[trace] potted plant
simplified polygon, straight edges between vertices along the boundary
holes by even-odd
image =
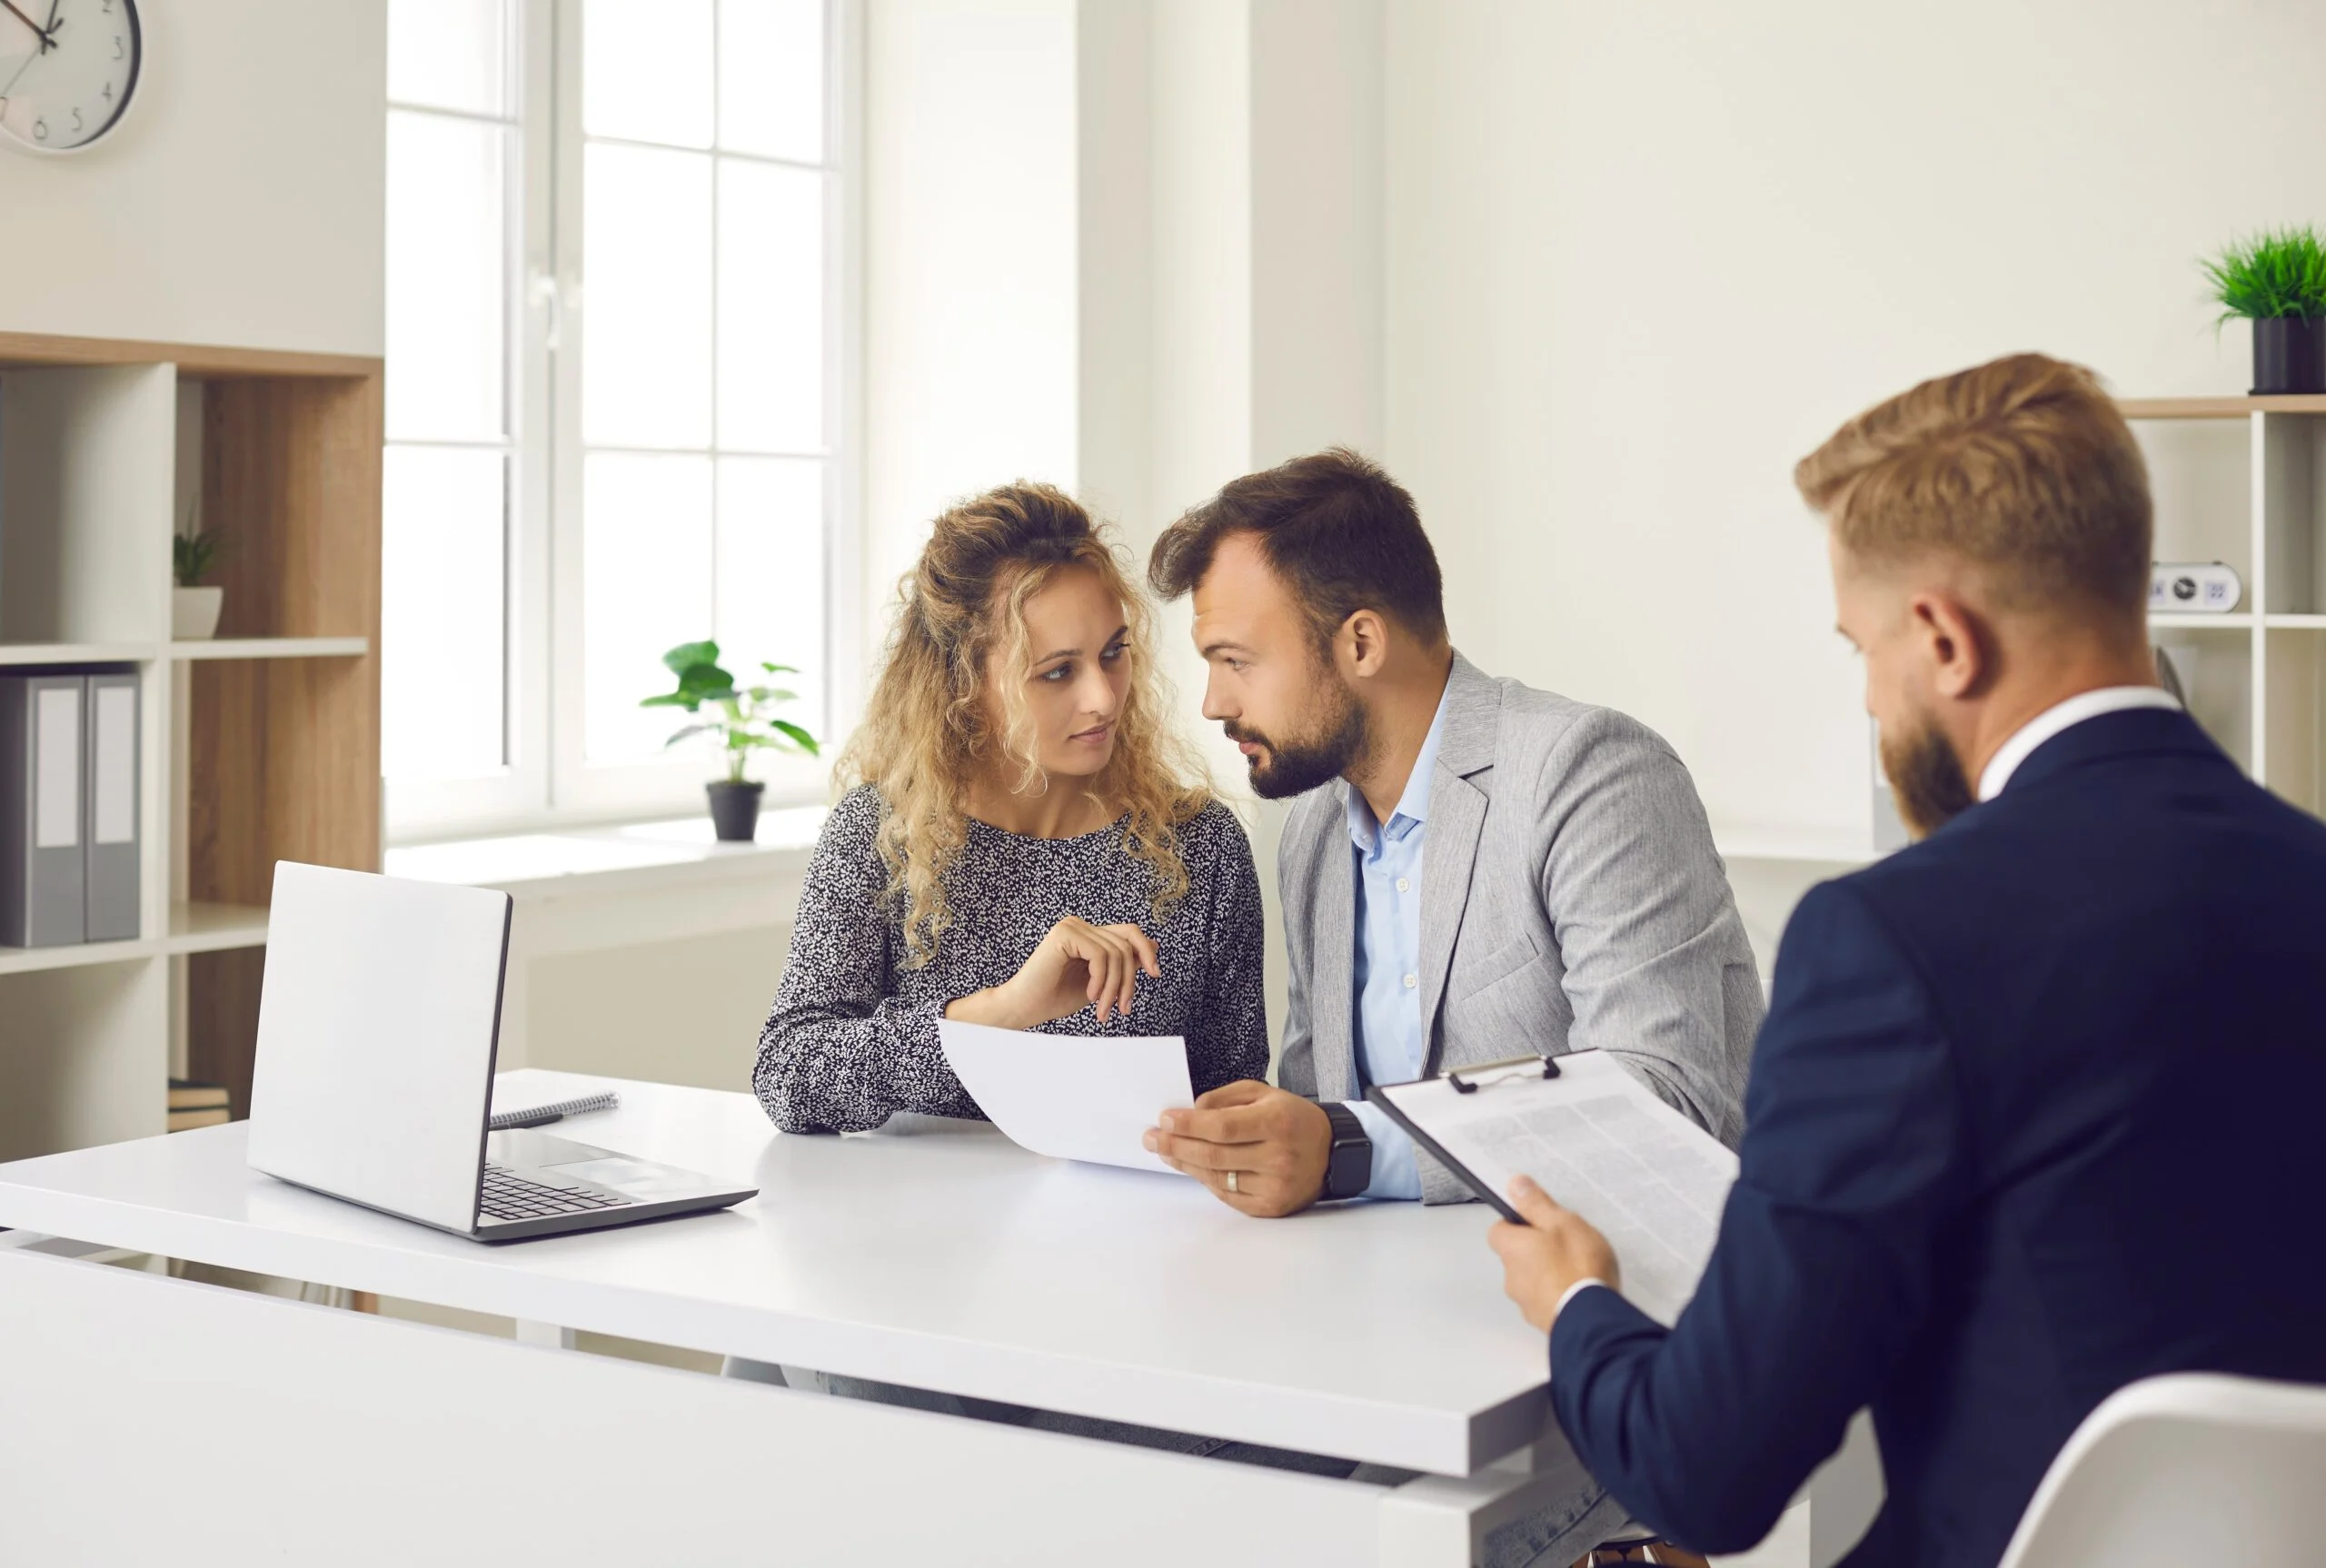
[[[2264,233],[2232,243],[2202,267],[2222,310],[2220,322],[2241,316],[2252,322],[2254,367],[2252,392],[2258,395],[2326,392],[2326,244],[2308,225]]]
[[[760,749],[819,756],[819,742],[803,727],[776,716],[775,710],[797,700],[797,693],[763,685],[738,689],[732,675],[719,665],[720,649],[714,640],[682,643],[668,651],[661,660],[678,678],[677,690],[643,699],[641,707],[678,707],[698,719],[677,730],[665,744],[671,746],[704,733],[717,736],[726,759],[727,778],[705,786],[717,838],[727,842],[753,839],[764,784],[744,778],[750,753]],[[763,662],[760,668],[768,675],[798,674],[789,666]]]
[[[174,587],[173,595],[172,636],[175,640],[204,640],[214,637],[223,606],[223,586],[204,585],[201,581],[215,562],[221,541],[215,531],[178,531],[173,539]]]

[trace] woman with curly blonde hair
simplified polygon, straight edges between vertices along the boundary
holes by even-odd
[[[1263,913],[1248,841],[1165,713],[1149,640],[1150,612],[1100,531],[1077,501],[1049,485],[1014,483],[948,510],[905,581],[887,662],[837,773],[846,789],[824,827],[801,897],[787,967],[760,1043],[753,1084],[769,1116],[787,1132],[875,1128],[898,1112],[979,1116],[938,1044],[940,1017],[1059,1035],[1184,1035],[1196,1093],[1264,1074],[1267,1052],[1261,977]]]

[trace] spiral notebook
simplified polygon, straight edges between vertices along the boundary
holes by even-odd
[[[614,1108],[618,1104],[618,1095],[612,1091],[602,1091],[543,1104],[493,1111],[488,1119],[488,1130],[502,1131],[542,1126],[572,1116]]]

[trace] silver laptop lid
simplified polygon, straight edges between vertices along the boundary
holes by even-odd
[[[511,907],[508,894],[282,861],[276,867],[264,960],[247,1159],[257,1170],[398,1215],[462,1232],[475,1224]]]

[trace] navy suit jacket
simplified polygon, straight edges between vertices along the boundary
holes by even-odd
[[[1873,1407],[1888,1499],[1849,1563],[1992,1567],[2045,1470],[2082,1417],[2122,1384],[2182,1369],[2326,1382],[2326,826],[2253,786],[2182,713],[2135,709],[2076,723],[2031,753],[1999,796],[1886,860],[1811,890],[1787,928],[1748,1087],[1740,1171],[1699,1293],[1668,1333],[1608,1289],[1579,1292],[1555,1323],[1550,1346],[1555,1410],[1582,1459],[1627,1509],[1678,1543],[1711,1553],[1739,1550],[1762,1538],[1859,1407]]]

